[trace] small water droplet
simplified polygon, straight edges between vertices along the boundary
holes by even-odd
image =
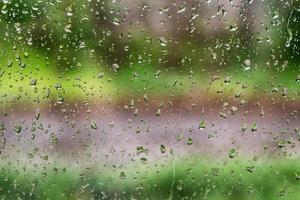
[[[161,46],[166,46],[167,45],[167,41],[164,37],[160,37],[158,38]]]
[[[193,143],[193,141],[191,137],[188,137],[187,145],[192,145]]]
[[[197,127],[201,130],[206,128],[206,121],[202,120],[201,122],[200,120],[199,127]]]
[[[162,144],[161,143],[160,148],[161,153],[165,153],[166,151],[166,149],[164,145]]]
[[[97,125],[95,121],[91,121],[91,123],[90,124],[92,129],[97,130]]]
[[[243,64],[244,68],[246,71],[250,69],[251,67],[251,60],[250,59],[246,59]]]

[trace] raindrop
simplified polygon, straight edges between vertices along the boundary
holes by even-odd
[[[161,114],[161,109],[158,109],[155,114],[157,115],[155,116],[160,116]]]
[[[232,115],[238,111],[238,108],[234,106],[232,106],[231,109],[231,113]]]
[[[229,152],[229,158],[231,158],[231,159],[237,156],[237,151],[234,149],[230,149]]]
[[[14,131],[17,135],[18,134],[22,131],[22,127],[20,126],[14,126]]]
[[[112,65],[112,68],[116,73],[120,67],[118,67],[120,66],[116,63]]]
[[[120,172],[120,176],[119,174],[120,179],[125,179],[126,177],[126,176],[125,172]]]
[[[91,123],[90,124],[92,129],[96,130],[97,129],[97,125],[95,121],[91,121]]]
[[[203,121],[200,121],[198,128],[201,130],[206,128],[206,121],[202,120]]]
[[[166,149],[164,145],[162,144],[161,143],[160,148],[161,153],[165,153],[166,151]]]
[[[250,59],[246,59],[243,64],[244,68],[246,71],[250,69],[251,67],[251,60]]]
[[[257,130],[257,124],[255,123],[253,123],[251,129],[252,132],[256,132]]]
[[[120,24],[120,22],[118,18],[114,18],[113,23],[114,25],[119,26]]]
[[[188,136],[187,145],[192,145],[193,144],[193,140],[190,136],[189,138]]]
[[[56,98],[58,99],[55,101],[59,104],[62,104],[64,102],[64,98],[60,96]]]
[[[160,37],[158,38],[161,46],[166,46],[167,45],[167,41],[164,37]]]

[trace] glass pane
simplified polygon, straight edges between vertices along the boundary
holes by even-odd
[[[299,199],[300,195],[300,147],[299,111],[300,105],[300,0],[279,1],[239,0],[143,0],[0,0],[0,189],[0,199],[155,199],[198,199],[221,200],[249,199],[254,200]]]

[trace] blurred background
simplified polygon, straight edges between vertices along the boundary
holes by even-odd
[[[299,127],[300,85],[300,4],[298,0],[279,1],[263,0],[174,0],[170,1],[146,0],[0,0],[0,165],[0,199],[231,199],[300,199]]]

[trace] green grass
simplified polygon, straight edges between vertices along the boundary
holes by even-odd
[[[3,164],[0,175],[0,197],[4,199],[47,199],[140,199],[188,199],[237,200],[243,199],[260,200],[289,199],[300,199],[300,182],[299,178],[300,170],[300,162],[296,160],[249,161],[232,160],[225,162],[217,162],[186,160],[177,160],[174,164],[174,171],[170,162],[164,165],[154,165],[150,164],[134,166],[127,168],[105,168],[79,170],[74,168],[70,168],[64,169],[60,168],[56,169],[49,166],[45,169],[17,169]]]
[[[296,66],[286,65],[285,70],[277,69],[269,69],[263,66],[257,66],[247,71],[243,70],[242,66],[233,66],[222,69],[218,74],[219,79],[211,83],[211,77],[215,74],[214,70],[205,69],[192,73],[173,70],[159,69],[157,67],[147,64],[135,64],[130,67],[120,66],[119,72],[113,72],[110,66],[100,65],[89,59],[84,56],[78,57],[79,66],[70,71],[59,71],[54,61],[45,59],[45,56],[36,50],[22,47],[14,51],[10,48],[5,47],[7,50],[5,56],[0,56],[0,101],[2,109],[16,104],[41,107],[50,103],[56,102],[58,98],[64,97],[64,103],[78,103],[87,101],[93,103],[105,102],[110,99],[116,102],[116,99],[123,99],[135,97],[141,97],[146,94],[150,96],[168,96],[172,95],[185,97],[191,94],[195,94],[211,96],[218,96],[218,90],[223,97],[229,97],[239,93],[247,98],[251,98],[258,94],[268,96],[277,95],[281,97],[281,92],[284,87],[288,89],[288,97],[299,100],[299,84],[296,80],[298,74],[300,74],[300,68]],[[27,64],[23,69],[16,60],[16,54],[20,54],[21,62]],[[277,87],[279,92],[276,95],[271,92],[274,87]],[[226,77],[230,77],[230,83],[225,85],[224,80]],[[13,63],[11,67],[6,66],[10,59]],[[30,85],[31,81],[36,81],[36,85]],[[247,85],[247,88],[242,89],[242,84]],[[25,52],[29,54],[28,58],[25,57]],[[59,88],[55,87],[60,84]]]
[[[29,104],[28,106],[37,104],[44,105],[50,102],[55,102],[59,97],[63,97],[66,102],[72,102],[76,101],[81,102],[85,101],[87,98],[92,99],[100,99],[101,96],[107,96],[112,90],[113,85],[107,80],[111,78],[106,74],[104,79],[99,79],[98,77],[101,72],[101,68],[96,66],[88,60],[83,60],[86,66],[68,73],[59,72],[55,65],[55,63],[46,61],[42,55],[35,51],[31,50],[24,51],[16,51],[16,53],[11,51],[7,51],[7,56],[0,56],[0,75],[2,71],[2,75],[0,78],[0,87],[1,85],[0,96],[1,106],[5,107],[16,104]],[[20,55],[22,62],[26,64],[24,68],[20,67],[15,58],[17,53]],[[8,67],[7,64],[9,61],[13,61],[12,67]],[[28,53],[29,57],[25,59],[24,52]],[[37,81],[35,85],[30,84],[33,80]]]

